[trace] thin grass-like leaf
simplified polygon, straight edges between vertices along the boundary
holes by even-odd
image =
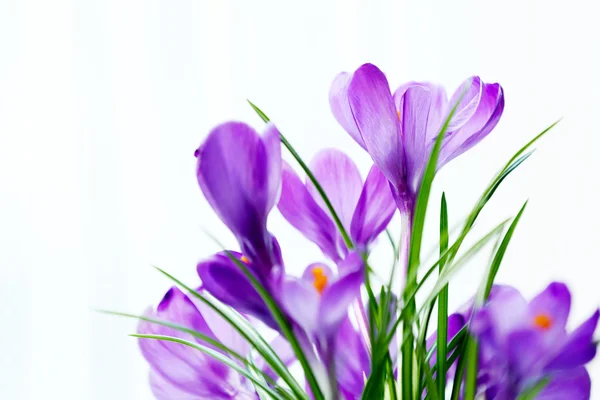
[[[466,355],[467,344],[468,340],[465,340],[457,350],[458,356],[458,360],[454,378],[451,396],[451,400],[459,400],[460,396],[460,390],[462,386],[463,376],[467,360]]]
[[[446,378],[447,337],[448,333],[448,302],[449,292],[448,285],[445,285],[439,295],[438,305],[437,345],[438,349],[436,361],[437,367],[437,374],[438,392],[443,396],[445,392]],[[449,235],[448,228],[448,214],[445,193],[442,193],[440,216],[440,259],[448,248]],[[440,262],[439,269],[441,275],[444,267],[445,260]]]
[[[131,334],[130,336],[143,339],[167,341],[184,345],[202,352],[228,366],[248,379],[255,385],[262,389],[265,393],[269,394],[271,398],[278,400],[283,398],[265,383],[254,377],[251,373],[229,358],[215,350],[205,346],[179,338],[175,337],[160,335],[138,334]]]

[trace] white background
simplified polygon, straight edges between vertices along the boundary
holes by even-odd
[[[213,125],[231,118],[262,125],[244,101],[248,97],[264,109],[307,160],[321,147],[336,146],[348,151],[366,173],[370,160],[329,115],[328,87],[335,74],[372,61],[384,70],[393,86],[407,80],[432,80],[445,84],[451,91],[472,73],[504,86],[506,97],[504,116],[493,133],[475,149],[446,166],[435,184],[435,202],[443,189],[448,194],[452,222],[457,223],[498,168],[523,143],[561,116],[565,120],[539,144],[537,153],[507,181],[481,218],[480,232],[516,212],[527,197],[531,201],[498,277],[532,295],[553,279],[565,280],[574,294],[572,322],[582,321],[600,304],[598,251],[600,139],[597,122],[600,108],[600,25],[592,1],[374,1],[230,2],[195,0],[21,1],[2,0],[0,10],[0,399],[150,399],[145,366],[134,340],[125,336],[135,330],[135,321],[95,314],[94,307],[139,313],[149,304],[158,302],[170,284],[149,266],[157,264],[189,283],[196,284],[195,262],[218,248],[201,232],[205,228],[233,247],[234,242],[204,201],[196,184],[194,150]],[[289,270],[298,271],[319,256],[319,252],[273,212],[270,229],[280,238]],[[452,292],[452,306],[457,306],[474,292],[483,264],[478,261],[462,274]],[[596,384],[593,398],[600,399],[600,362],[589,367]],[[384,242],[380,260],[390,259]],[[435,243],[432,228],[428,245]]]

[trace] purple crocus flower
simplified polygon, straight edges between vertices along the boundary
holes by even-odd
[[[211,131],[203,144],[196,150],[197,164],[197,177],[204,196],[220,218],[236,237],[244,257],[251,261],[252,268],[261,276],[267,276],[273,273],[281,273],[281,258],[276,240],[267,230],[266,226],[268,214],[276,203],[281,189],[281,174],[282,166],[279,131],[269,123],[263,135],[259,135],[256,131],[246,124],[235,122],[228,122],[218,126]]]
[[[222,400],[231,399],[244,400],[257,399],[258,397],[251,383],[243,376],[214,358],[181,344],[151,339],[140,339],[139,344],[143,355],[150,364],[150,379],[151,389],[155,397],[160,400],[184,399],[189,400],[215,399]],[[156,309],[150,308],[143,314],[147,317],[175,323],[192,329],[222,343],[240,355],[246,355],[249,351],[249,344],[240,336],[218,315],[205,305],[195,303],[178,289],[174,287],[168,291]],[[177,337],[204,345],[205,343],[189,334],[164,326],[143,321],[138,326],[138,333]]]
[[[364,280],[364,263],[359,253],[353,252],[339,265],[342,272],[339,276],[335,276],[332,270],[325,263],[315,263],[308,266],[300,278],[287,278],[282,285],[282,303],[289,316],[301,327],[305,330],[310,337],[319,340],[325,338],[334,338],[340,325],[347,316],[349,305],[360,295],[360,287]]]
[[[566,325],[570,309],[571,297],[566,285],[554,282],[529,302],[515,289],[508,287],[503,287],[479,310],[474,314],[470,328],[471,332],[477,336],[480,344],[480,360],[479,373],[487,398],[502,400],[514,399],[525,389],[545,377],[551,378],[548,386],[538,395],[537,399],[590,399],[590,378],[583,366],[596,355],[596,346],[593,342],[593,336],[600,314],[598,310],[577,328],[568,334]],[[569,393],[567,397],[557,397],[557,393]]]
[[[444,88],[430,83],[409,82],[400,86],[393,95],[385,75],[374,65],[365,63],[352,74],[343,72],[335,78],[330,91],[330,105],[335,118],[357,143],[369,153],[377,166],[393,186],[395,198],[401,213],[411,213],[424,169],[435,140],[450,110],[466,88],[465,93],[447,130],[439,156],[438,169],[482,140],[496,125],[503,111],[504,105],[503,90],[499,84],[484,84],[478,76],[468,79],[454,94],[448,102]]]
[[[395,210],[394,199],[386,179],[376,166],[372,167],[364,184],[357,167],[347,155],[337,149],[325,149],[318,153],[310,163],[310,169],[326,193],[343,225],[353,241],[359,248],[364,249],[384,230],[391,219]],[[325,255],[336,263],[347,255],[348,250],[323,200],[312,183],[308,179],[303,183],[291,167],[284,163],[282,179],[282,191],[278,207],[285,218],[308,238],[319,246]]]
[[[266,226],[268,214],[276,203],[280,193],[282,164],[279,133],[273,125],[268,125],[262,136],[246,124],[228,121],[212,130],[205,141],[196,152],[198,181],[205,197],[220,218],[237,238],[242,253],[230,252],[245,264],[263,286],[272,293],[276,293],[284,272],[280,249],[276,239],[268,231]],[[240,310],[256,316],[272,327],[276,326],[262,300],[238,265],[229,259],[227,253],[220,253],[198,264],[198,272],[206,289],[220,300]]]
[[[309,265],[300,278],[289,278],[284,281],[282,287],[282,304],[286,312],[295,323],[304,330],[310,340],[314,343],[323,363],[328,369],[333,370],[335,362],[336,338],[340,327],[347,318],[350,304],[360,296],[360,287],[364,279],[364,263],[359,253],[352,251],[340,265],[341,274],[336,277],[331,269],[323,263],[317,263]],[[329,384],[332,389],[332,393],[337,391],[337,382],[329,380]]]

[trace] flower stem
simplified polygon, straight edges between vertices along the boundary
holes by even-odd
[[[400,266],[403,273],[404,285],[404,300],[409,302],[404,305],[406,312],[406,318],[403,324],[403,336],[404,340],[401,343],[402,364],[401,369],[402,373],[401,376],[402,400],[412,400],[413,362],[414,336],[412,330],[412,323],[408,322],[412,320],[416,310],[414,299],[409,299],[405,296],[412,291],[416,283],[407,281],[409,265],[410,242],[412,231],[412,213],[410,211],[401,215],[401,226],[400,261]]]

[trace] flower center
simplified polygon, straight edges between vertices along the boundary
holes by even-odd
[[[244,255],[242,255],[242,257],[240,259],[243,263],[248,264],[250,263],[248,258]]]
[[[535,317],[534,322],[535,326],[544,330],[545,330],[549,329],[552,325],[553,322],[549,315],[544,314],[540,314]]]
[[[312,269],[313,278],[313,284],[314,288],[318,291],[319,294],[323,294],[322,293],[325,288],[327,284],[327,277],[324,273],[323,268],[319,267],[316,267]]]
[[[398,109],[397,112],[397,116],[399,121],[401,118],[401,113]]]

